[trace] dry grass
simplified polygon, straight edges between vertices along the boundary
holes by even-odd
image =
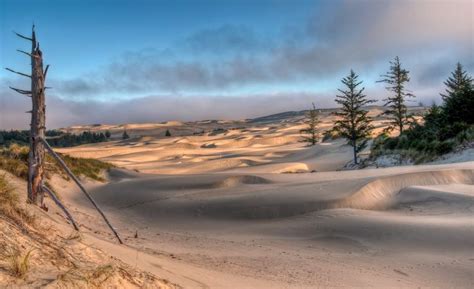
[[[73,230],[75,231],[72,231],[66,238],[65,236],[65,240],[70,241],[81,241],[83,238],[81,232],[77,231]]]
[[[0,175],[0,215],[3,215],[16,222],[17,224],[22,225],[25,223],[33,225],[35,220],[34,215],[28,213],[25,209],[20,206],[20,199],[18,195],[14,190],[12,186],[9,184],[4,175]]]
[[[0,168],[13,174],[14,175],[23,179],[26,179],[28,175],[28,164],[27,166],[28,158],[28,154],[29,148],[25,146],[21,146],[17,144],[13,144],[7,148],[0,148]]]
[[[11,173],[16,176],[26,180],[28,173],[28,156],[29,148],[25,146],[21,146],[17,144],[13,144],[6,148],[0,148],[0,168]],[[63,160],[76,176],[84,176],[99,181],[104,181],[104,179],[101,175],[101,172],[110,169],[114,165],[94,159],[78,158],[62,155]],[[68,179],[66,175],[56,162],[56,160],[49,155],[46,155],[45,163],[46,171],[46,178],[53,174],[60,174],[63,178]]]
[[[114,274],[115,270],[113,266],[109,264],[105,265],[99,266],[88,275],[88,283],[89,283],[94,286],[99,287],[108,279]]]
[[[33,249],[32,249],[25,253],[27,254],[23,254],[18,250],[14,250],[7,257],[9,261],[9,268],[8,268],[10,272],[14,277],[21,278],[25,278],[30,268],[30,258],[33,251]]]
[[[79,268],[73,268],[65,272],[58,275],[57,278],[60,283],[71,285],[74,285],[78,287],[95,288],[102,288],[104,283],[116,273],[116,268],[110,264],[102,265],[91,269]]]

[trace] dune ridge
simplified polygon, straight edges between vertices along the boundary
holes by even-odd
[[[331,208],[352,208],[357,209],[380,210],[386,209],[395,205],[397,201],[396,195],[400,193],[405,188],[413,186],[443,185],[448,184],[465,184],[472,185],[474,182],[474,170],[446,170],[442,171],[434,171],[411,173],[379,178],[367,184],[355,193],[348,197],[338,201],[331,205]]]

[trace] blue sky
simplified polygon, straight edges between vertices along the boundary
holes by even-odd
[[[273,39],[286,27],[309,17],[317,6],[313,1],[296,0],[297,6],[289,1],[196,1],[108,0],[85,1],[67,0],[35,0],[31,1],[21,0],[0,0],[1,20],[2,60],[9,59],[8,64],[16,67],[24,65],[24,59],[15,54],[15,50],[23,45],[22,41],[14,37],[11,31],[19,31],[26,34],[30,34],[32,22],[36,24],[39,36],[48,61],[55,64],[56,74],[67,77],[79,76],[106,64],[128,52],[133,52],[148,49],[165,50],[174,48],[197,32],[219,28],[223,26],[250,27],[258,34]],[[190,58],[189,51],[183,53],[178,57]],[[0,76],[7,77],[6,73],[1,71]]]
[[[51,64],[48,83],[55,88],[48,93],[49,124],[54,127],[76,123],[161,121],[166,119],[241,118],[307,107],[313,101],[322,107],[331,107],[341,79],[352,69],[359,73],[370,98],[383,99],[386,95],[382,85],[374,83],[388,68],[388,61],[399,55],[412,77],[410,87],[420,101],[429,102],[439,99],[443,81],[459,60],[471,74],[474,67],[474,2],[469,0],[404,0],[268,1],[259,0],[189,1],[99,0],[95,1],[59,0],[46,1],[0,0],[0,63],[2,67],[11,67],[21,71],[28,71],[28,59],[14,50],[27,48],[29,44],[13,35],[12,30],[29,35],[34,21],[46,63]],[[23,127],[28,121],[17,117],[17,111],[28,110],[28,100],[20,100],[6,89],[8,85],[25,86],[26,82],[2,69],[0,73],[0,128]],[[114,111],[119,107],[131,108],[118,117]],[[147,112],[149,106],[156,107],[156,111]]]

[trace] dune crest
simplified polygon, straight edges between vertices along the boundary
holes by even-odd
[[[355,193],[348,197],[334,203],[331,207],[336,208],[347,208],[375,210],[381,210],[389,208],[395,205],[397,201],[396,195],[400,193],[405,188],[413,186],[443,185],[448,184],[465,184],[472,185],[474,182],[474,170],[446,170],[444,171],[435,171],[411,173],[380,178],[369,183]]]

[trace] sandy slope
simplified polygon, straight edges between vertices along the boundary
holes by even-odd
[[[26,182],[0,169],[0,176],[8,179],[8,184],[17,192],[19,199],[17,210],[12,206],[0,209],[0,288],[152,288],[171,289],[180,287],[165,280],[123,262],[106,253],[107,250],[100,250],[90,238],[96,241],[96,238],[76,232],[64,220],[61,213],[54,206],[48,213],[37,207],[26,203]],[[26,264],[24,276],[16,273],[14,264],[22,264]],[[24,215],[11,213],[23,209]],[[24,256],[29,256],[26,261],[22,261]]]
[[[164,127],[145,126],[153,133],[141,137],[131,129],[132,139],[60,150],[78,156],[99,158],[131,170],[119,169],[111,171],[107,184],[87,183],[93,194],[111,217],[114,224],[126,239],[127,246],[116,245],[106,228],[81,195],[69,185],[55,180],[54,185],[77,216],[89,242],[128,263],[188,288],[473,288],[474,281],[474,161],[465,162],[349,171],[339,171],[351,158],[350,149],[341,140],[331,141],[309,148],[298,142],[301,125],[296,121],[265,118],[255,123],[251,122],[227,123],[206,122],[178,125],[184,135],[167,138],[161,136]],[[323,119],[323,127],[331,127],[333,119],[329,116]],[[207,131],[201,135],[191,135],[194,129]],[[234,129],[217,132],[211,130],[221,127]],[[379,119],[379,129],[383,128],[384,119]]]
[[[474,227],[472,221],[474,210],[474,162],[453,165],[419,167],[415,172],[412,167],[372,170],[369,178],[359,171],[332,172],[309,174],[277,174],[241,175],[237,174],[162,176],[131,174],[121,171],[113,173],[110,184],[94,187],[94,196],[113,218],[114,223],[126,238],[127,247],[110,244],[114,241],[93,212],[79,205],[80,220],[91,233],[89,239],[92,244],[110,252],[125,261],[189,288],[416,288],[470,288],[473,283],[474,247]],[[66,196],[71,205],[81,203],[77,194]],[[139,238],[132,238],[137,230]]]

